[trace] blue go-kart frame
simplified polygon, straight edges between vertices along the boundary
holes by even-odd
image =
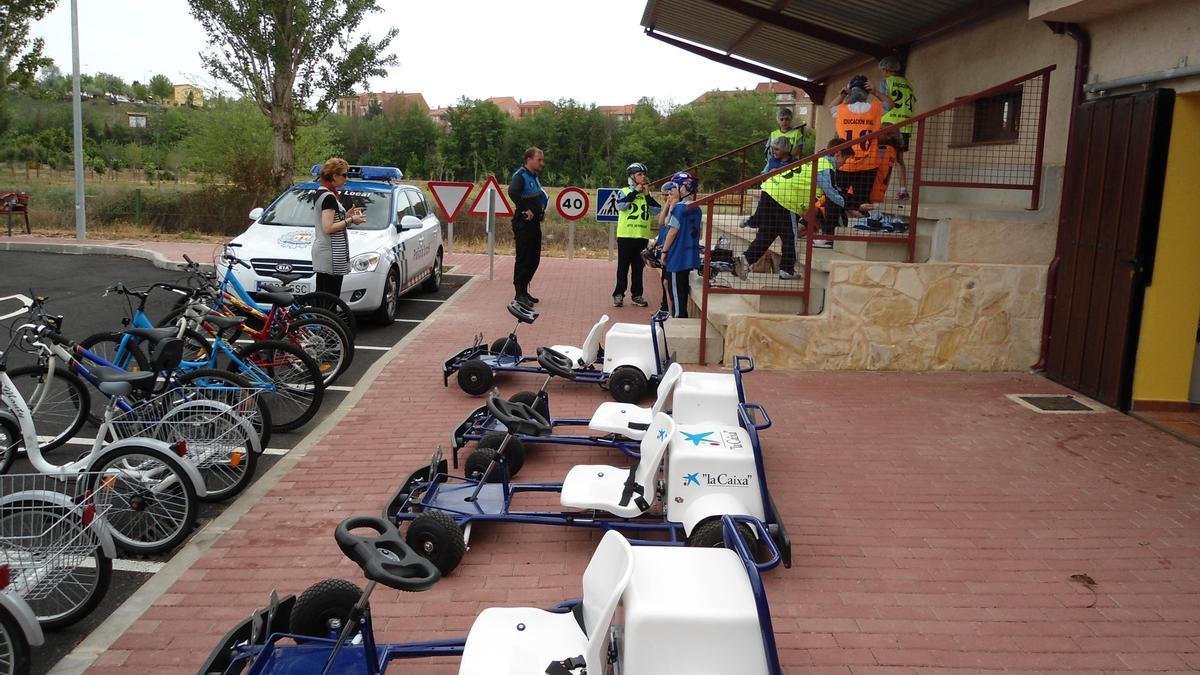
[[[482,394],[491,388],[492,379],[496,373],[509,372],[547,374],[547,370],[539,365],[537,355],[521,354],[514,329],[500,351],[493,351],[490,345],[485,344],[482,332],[477,334],[471,346],[455,354],[445,361],[443,367],[444,386],[448,387],[450,376],[466,368],[478,368],[483,379],[474,395]],[[648,384],[656,385],[671,362],[669,347],[666,342],[664,325],[669,318],[669,313],[659,311],[652,315],[650,321],[655,373],[645,373]],[[604,351],[600,350],[594,362],[583,368],[575,368],[575,382],[606,387],[612,374],[603,370]],[[517,327],[522,323],[532,323],[538,316],[537,312],[514,301],[507,306],[508,310],[517,320]],[[657,337],[660,329],[663,333],[662,351]],[[484,364],[477,367],[469,364]],[[484,376],[484,366],[488,374]]]
[[[436,511],[449,515],[465,534],[473,522],[494,522],[590,528],[605,530],[614,529],[625,533],[665,535],[665,539],[629,539],[636,545],[683,545],[686,541],[685,525],[666,520],[665,511],[653,510],[634,518],[626,518],[598,512],[566,511],[512,511],[513,499],[523,493],[561,493],[563,483],[512,483],[501,452],[498,464],[500,482],[487,482],[488,476],[468,477],[448,474],[447,462],[438,450],[429,464],[411,473],[385,507],[384,517],[398,526],[406,521],[414,521],[425,512]],[[768,488],[758,432],[769,428],[772,423],[763,406],[756,403],[741,403],[738,409],[740,424],[750,437],[762,498],[763,513],[767,516],[764,526],[787,567],[791,567],[791,547],[790,538]]]
[[[611,433],[602,436],[558,434],[552,432],[544,435],[514,433],[514,437],[521,442],[522,453],[526,444],[556,444],[608,448],[618,450],[631,459],[638,459],[640,442]],[[486,404],[473,409],[455,429],[452,436],[452,464],[455,469],[459,469],[459,451],[469,443],[476,442],[491,434],[504,434],[508,431],[500,420],[493,415]],[[553,418],[550,414],[549,398],[544,385],[538,392],[523,392],[509,400],[517,401],[517,397],[533,396],[533,401],[526,401],[547,418],[552,429],[563,427],[586,427],[591,423],[591,418]],[[742,376],[754,370],[754,361],[750,356],[739,355],[734,358],[733,373],[739,404],[746,403]],[[516,475],[523,461],[523,456],[518,460],[513,457],[512,446],[510,442],[508,461],[510,465],[510,475]],[[541,365],[539,372],[546,372],[549,379],[559,374]]]
[[[292,594],[278,599],[273,592],[269,606],[257,610],[226,634],[199,671],[201,675],[265,675],[289,673],[328,673],[332,675],[380,675],[386,672],[391,661],[405,659],[461,656],[465,649],[467,637],[407,643],[379,644],[375,637],[370,609],[366,601],[376,581],[370,567],[348,551],[347,555],[360,565],[370,582],[351,619],[362,639],[356,642],[346,637],[351,631],[345,629],[341,635],[322,638],[292,634],[277,628],[292,612],[297,598]],[[737,554],[745,570],[754,599],[767,669],[765,675],[782,675],[769,604],[760,574],[779,565],[783,556],[760,522],[753,517],[722,516],[725,546]],[[759,538],[768,544],[766,560],[758,562],[741,532],[741,525],[754,528]],[[616,640],[609,640],[608,658],[614,673],[618,675],[623,671]],[[572,612],[583,601],[573,598],[556,604],[547,611],[561,613]],[[360,517],[345,522],[368,520]],[[412,554],[410,548],[400,554]]]

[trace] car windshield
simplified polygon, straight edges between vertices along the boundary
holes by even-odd
[[[294,188],[283,195],[264,212],[260,220],[261,224],[297,227],[313,227],[315,223],[315,202],[318,192],[316,188]],[[367,219],[365,223],[350,226],[350,229],[369,230],[380,230],[389,227],[392,210],[390,206],[390,191],[344,189],[340,191],[342,204],[348,209],[359,207],[364,209]]]

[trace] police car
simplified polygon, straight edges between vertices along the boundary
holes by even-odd
[[[404,176],[396,167],[350,166],[349,179],[340,192],[345,208],[362,207],[368,220],[348,228],[351,273],[344,277],[340,296],[355,313],[369,313],[377,322],[390,323],[395,319],[399,297],[419,285],[423,291],[434,292],[440,286],[443,254],[440,223],[419,187],[397,183]],[[316,290],[311,254],[318,182],[298,183],[273,201],[266,209],[256,208],[249,213],[253,225],[232,241],[240,245],[239,256],[250,263],[252,270],[237,265],[232,269],[245,288],[255,292],[262,284],[275,282],[270,273],[306,274],[288,287],[298,295]],[[313,167],[314,177],[319,171],[319,165]]]

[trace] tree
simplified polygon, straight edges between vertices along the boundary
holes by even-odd
[[[276,190],[286,189],[292,182],[296,167],[295,148],[297,128],[323,119],[336,100],[358,84],[367,85],[368,78],[386,75],[388,67],[398,64],[396,56],[384,54],[399,29],[393,28],[380,40],[373,43],[369,35],[353,36],[368,13],[381,11],[374,0],[188,0],[191,12],[209,36],[210,51],[200,56],[211,75],[233,86],[239,93],[253,101],[270,120],[274,139],[272,170]],[[314,104],[311,112],[303,109],[307,102]],[[342,46],[353,45],[348,51]]]
[[[503,156],[512,120],[494,102],[462,98],[458,105],[447,109],[448,133],[442,138],[441,149],[447,164],[446,168],[458,179],[476,181],[488,175],[506,176],[515,169],[515,165],[506,172],[504,168],[520,159]]]
[[[149,93],[161,103],[174,96],[174,87],[171,81],[165,75],[159,74],[155,74],[149,81],[148,85]]]
[[[129,87],[121,77],[109,73],[99,72],[93,78],[95,85],[99,88],[102,93],[113,97],[129,93]]]
[[[33,84],[35,76],[40,68],[53,62],[43,56],[44,41],[40,38],[29,41],[30,24],[43,18],[56,6],[58,0],[6,0],[0,4],[0,133],[7,127],[7,111],[4,105],[4,97],[12,86],[24,89]]]
[[[131,98],[135,101],[148,101],[151,95],[147,86],[135,80],[132,83],[130,87],[131,93]]]

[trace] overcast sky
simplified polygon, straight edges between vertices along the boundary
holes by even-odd
[[[691,54],[644,35],[640,23],[646,0],[471,0],[426,2],[379,0],[385,10],[368,18],[363,28],[378,37],[393,25],[401,31],[391,45],[401,64],[386,77],[369,82],[372,91],[421,91],[432,108],[454,104],[460,97],[481,98],[510,95],[525,100],[572,98],[587,103],[619,106],[649,95],[663,102],[687,103],[707,90],[750,88],[763,78]],[[208,88],[218,85],[203,70],[198,53],[206,47],[206,35],[189,13],[186,0],[79,0],[82,73],[102,71],[145,83],[155,73],[164,73],[175,83],[192,82]],[[31,30],[46,41],[46,52],[66,74],[71,70],[70,1],[60,0],[59,7]]]

